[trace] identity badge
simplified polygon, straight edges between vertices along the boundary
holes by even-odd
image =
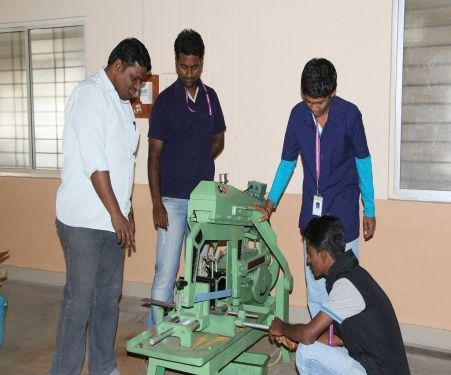
[[[313,202],[312,216],[322,216],[323,197],[318,195],[314,195]]]

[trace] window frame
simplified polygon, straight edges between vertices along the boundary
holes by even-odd
[[[404,34],[405,0],[395,0],[393,3],[393,20],[392,25],[393,29],[392,38],[392,66],[391,93],[392,95],[390,117],[391,130],[390,133],[392,140],[390,148],[391,159],[390,168],[390,181],[389,198],[393,199],[430,202],[442,202],[446,203],[451,202],[451,191],[420,190],[400,188],[401,178],[401,154],[402,102],[403,68]]]
[[[0,24],[0,32],[15,32],[20,31],[24,32],[25,57],[27,85],[28,123],[30,137],[29,140],[29,148],[30,168],[0,168],[0,177],[24,177],[47,178],[59,178],[61,170],[53,169],[36,169],[35,164],[36,151],[33,145],[35,134],[33,119],[33,111],[32,74],[30,64],[30,51],[31,45],[29,39],[29,30],[44,28],[54,28],[78,26],[83,28],[84,67],[86,77],[87,73],[86,54],[86,26],[84,17],[74,17],[55,20],[44,20],[25,22],[20,22]]]

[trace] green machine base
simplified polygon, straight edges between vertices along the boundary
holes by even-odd
[[[207,375],[214,374],[230,374],[263,375],[267,373],[268,356],[261,354],[244,352],[251,346],[262,338],[267,333],[247,328],[245,328],[233,338],[195,331],[193,346],[189,348],[180,346],[178,338],[170,337],[152,348],[148,343],[151,335],[151,331],[147,331],[127,342],[127,351],[149,356],[148,375],[163,375],[166,369],[179,371],[191,374]]]

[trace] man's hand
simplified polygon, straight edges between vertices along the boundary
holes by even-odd
[[[374,234],[376,227],[376,218],[374,217],[368,217],[364,216],[363,219],[363,228],[364,240],[367,241],[371,239],[374,235]]]
[[[123,216],[113,190],[110,178],[109,171],[94,171],[90,178],[94,188],[97,194],[110,215],[112,224],[117,236],[118,242],[122,247],[126,247],[128,248],[134,246],[134,221],[131,223]]]
[[[132,227],[133,234],[135,234],[136,230],[135,226],[134,213],[133,209],[131,208],[128,216],[128,220]]]
[[[284,336],[280,336],[275,339],[277,344],[279,345],[283,345],[284,346],[291,351],[295,351],[298,345],[298,343],[287,338],[287,337]]]
[[[279,343],[280,337],[284,336],[284,332],[283,329],[284,323],[277,317],[275,317],[272,322],[269,329],[269,338],[272,343]]]
[[[159,201],[153,202],[153,214],[154,226],[156,230],[159,228],[166,230],[167,230],[168,226],[169,225],[167,212],[161,200]]]
[[[128,220],[131,225],[133,233],[134,236],[136,232],[136,230],[134,216],[134,212],[132,208],[131,208],[128,216]],[[127,248],[129,258],[132,254],[132,253],[136,251],[135,245],[134,242],[132,246]]]
[[[118,242],[121,246],[126,248],[130,248],[134,247],[135,242],[134,235],[134,223],[135,222],[131,223],[120,213],[112,215],[112,224],[117,236]]]
[[[250,209],[257,210],[261,212],[262,214],[259,219],[260,223],[261,222],[269,220],[272,214],[274,206],[272,201],[267,200],[264,205],[254,204],[249,206]]]

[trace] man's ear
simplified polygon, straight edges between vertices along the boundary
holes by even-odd
[[[329,256],[330,256],[328,252],[325,250],[320,250],[319,254],[320,258],[324,264],[325,262],[326,264],[326,260],[327,261]]]
[[[113,64],[113,67],[115,72],[121,72],[123,70],[124,66],[124,65],[121,59],[117,58]]]

